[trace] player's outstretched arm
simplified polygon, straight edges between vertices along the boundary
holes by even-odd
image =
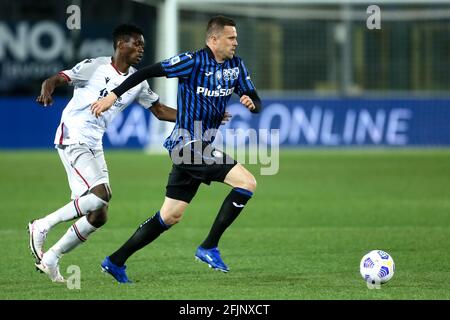
[[[160,120],[163,121],[175,122],[176,118],[177,110],[157,101],[149,110],[155,115],[155,117]]]
[[[55,74],[55,75],[43,81],[41,88],[41,92],[39,96],[37,97],[36,102],[37,102],[45,107],[52,105],[53,102],[52,95],[56,87],[60,86],[67,85],[67,79],[62,76],[59,74]]]
[[[107,96],[92,103],[90,108],[92,113],[97,117],[101,115],[104,111],[108,110],[113,105],[117,98],[118,98],[114,92],[110,92]]]
[[[130,89],[134,87],[149,78],[165,76],[166,74],[162,67],[161,62],[159,62],[139,70],[131,75],[120,85],[114,89],[105,97],[91,104],[91,110],[93,114],[97,117],[103,112],[109,109],[113,104],[117,98]]]
[[[250,91],[248,92],[244,92],[244,93],[240,98],[240,102],[248,109],[253,113],[259,113],[261,109],[261,101],[259,97],[256,92],[257,91]]]

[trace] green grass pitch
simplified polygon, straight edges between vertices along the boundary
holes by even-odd
[[[261,176],[257,165],[248,166],[258,180],[258,190],[241,215],[223,236],[220,245],[223,257],[231,270],[228,274],[212,271],[204,264],[194,261],[195,249],[205,236],[229,188],[216,182],[210,187],[202,186],[180,223],[147,247],[136,253],[127,263],[129,277],[136,282],[132,285],[118,285],[111,277],[100,273],[100,262],[127,239],[141,222],[158,210],[163,200],[170,163],[167,155],[148,155],[141,152],[124,152],[106,150],[113,193],[108,223],[84,244],[61,259],[61,272],[68,277],[67,268],[73,264],[81,269],[81,289],[69,289],[64,285],[51,283],[46,276],[35,271],[32,258],[29,252],[26,226],[29,220],[51,212],[69,201],[69,191],[64,170],[55,151],[42,152],[4,151],[0,153],[0,239],[0,276],[1,282],[0,299],[276,299],[450,299],[450,150],[353,150],[281,151],[279,174],[271,176]],[[379,289],[368,289],[358,272],[361,256],[373,249],[383,249],[392,255],[396,264],[396,273],[391,281]],[[53,244],[71,225],[65,222],[50,232],[47,244]]]

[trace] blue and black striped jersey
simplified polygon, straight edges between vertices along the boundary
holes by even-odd
[[[164,147],[171,151],[181,140],[184,144],[193,140],[202,140],[208,143],[214,141],[214,136],[204,134],[218,129],[224,116],[226,106],[233,92],[241,96],[247,92],[251,92],[256,90],[250,78],[249,72],[240,58],[235,56],[231,59],[221,63],[216,62],[210,49],[206,47],[198,51],[183,53],[161,62],[163,69],[168,78],[176,77],[179,79],[177,101],[178,110],[175,126],[171,134],[164,142]]]

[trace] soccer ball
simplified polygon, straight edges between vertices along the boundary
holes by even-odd
[[[366,282],[373,285],[378,284],[383,284],[389,281],[393,277],[395,269],[395,265],[393,260],[391,256],[386,252],[381,250],[374,250],[364,255],[360,263],[360,271],[361,275]]]

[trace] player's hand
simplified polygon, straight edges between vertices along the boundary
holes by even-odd
[[[36,102],[37,102],[45,107],[50,106],[53,104],[53,100],[51,94],[50,94],[46,92],[41,92],[41,94],[37,97]]]
[[[255,109],[256,107],[253,102],[251,98],[250,97],[246,95],[242,95],[240,99],[240,103],[242,103],[245,107],[251,111]]]
[[[226,111],[225,112],[224,116],[221,123],[221,124],[225,124],[226,122],[230,121],[230,120],[232,116],[231,114]]]
[[[98,117],[102,114],[101,113],[107,110],[113,105],[117,98],[117,96],[112,92],[105,97],[91,104],[91,107],[90,107],[92,114]]]

